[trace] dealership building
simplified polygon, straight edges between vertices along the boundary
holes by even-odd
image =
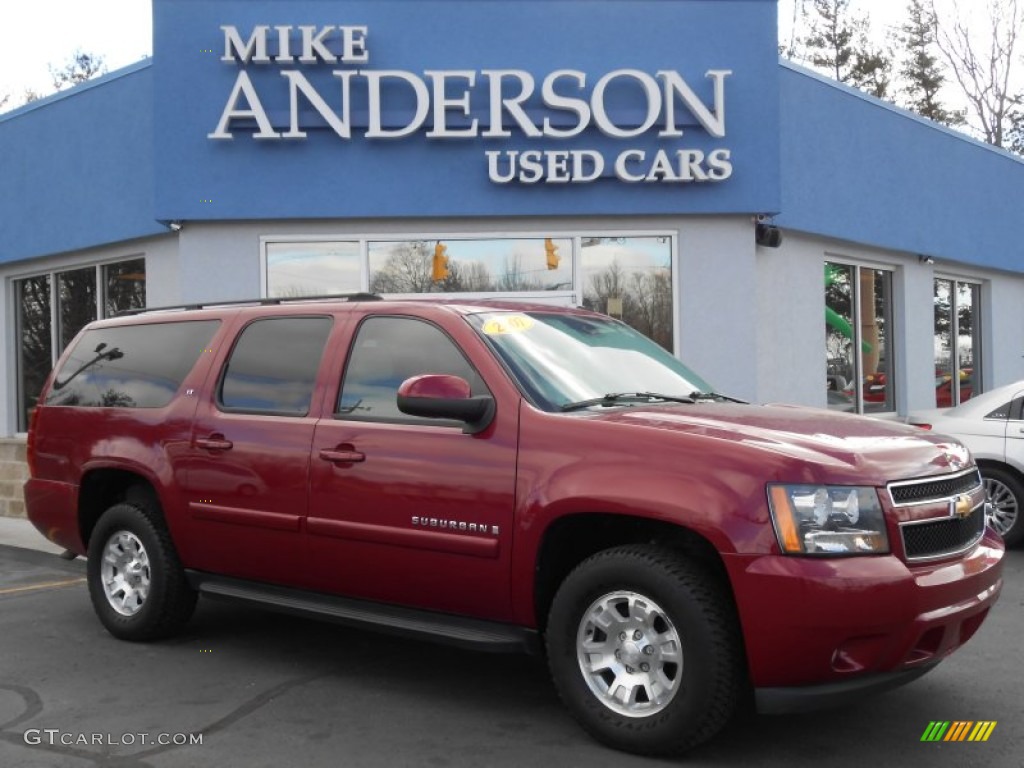
[[[19,514],[24,434],[38,391],[53,363],[83,324],[127,309],[369,291],[388,296],[507,298],[591,308],[620,318],[675,353],[723,392],[759,402],[778,401],[897,417],[912,410],[952,404],[1024,376],[1024,241],[1018,235],[1024,188],[1024,161],[779,59],[775,0],[265,0],[154,0],[152,58],[0,116],[0,326],[4,361],[0,387],[0,514]]]

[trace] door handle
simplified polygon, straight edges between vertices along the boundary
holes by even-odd
[[[208,450],[223,451],[230,450],[233,446],[232,441],[228,440],[221,434],[216,433],[206,438],[197,438],[195,442],[197,446]]]
[[[362,452],[356,451],[352,446],[344,445],[333,449],[321,449],[318,456],[323,460],[337,464],[344,463],[353,463],[365,461],[365,456]]]

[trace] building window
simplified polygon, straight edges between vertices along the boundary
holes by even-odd
[[[131,260],[102,265],[102,284],[104,288],[104,317],[111,317],[123,311],[140,309],[146,307],[146,279],[145,258]]]
[[[63,350],[83,327],[97,318],[96,283],[96,272],[95,267],[86,268],[56,273],[58,292],[58,321],[57,344],[59,349]]]
[[[359,242],[332,241],[310,242],[265,242],[265,264],[266,296],[279,298],[341,294],[361,291],[361,263]]]
[[[17,392],[18,404],[18,431],[26,431],[30,412],[36,405],[39,393],[53,364],[53,350],[50,283],[49,274],[15,281],[15,295],[17,318],[18,350],[17,354],[18,372]]]
[[[423,294],[500,295],[553,303],[576,304],[616,317],[674,353],[675,317],[673,273],[674,241],[672,235],[604,236],[459,237],[442,235],[404,240],[361,238],[351,241],[320,241],[311,237],[288,241],[263,238],[265,296],[276,297],[342,294],[364,290],[389,296],[412,296]]]
[[[620,319],[671,352],[674,348],[672,251],[670,237],[583,237],[581,241],[580,267],[582,282],[583,305],[588,308]]]
[[[934,347],[936,407],[951,407],[966,401],[977,391],[981,391],[981,351],[979,314],[980,302],[980,285],[949,279],[936,279],[934,287]]]
[[[573,289],[572,240],[567,238],[503,238],[499,239],[452,239],[369,242],[369,287],[372,292],[386,294],[449,293],[530,293]]]
[[[17,428],[21,433],[27,430],[32,410],[47,376],[66,347],[80,330],[91,321],[115,314],[121,310],[145,307],[145,259],[139,258],[125,261],[52,272],[14,281],[17,345]],[[96,293],[99,285],[103,288],[103,298]]]
[[[895,411],[894,364],[890,339],[892,324],[892,275],[890,271],[828,262],[825,266],[825,293],[826,385],[829,408],[860,413]]]

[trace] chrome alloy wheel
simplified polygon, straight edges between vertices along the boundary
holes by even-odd
[[[1011,488],[999,480],[992,477],[985,477],[984,482],[984,488],[989,501],[988,515],[989,513],[988,523],[999,535],[1004,535],[1012,529],[1018,520],[1019,511],[1018,502]]]
[[[592,603],[581,619],[577,635],[577,658],[585,680],[597,699],[614,712],[629,717],[645,717],[662,711],[672,700],[679,690],[682,677],[683,657],[680,635],[663,609],[652,600],[638,593],[627,591],[616,591],[602,596]]]
[[[102,553],[101,578],[103,588],[106,598],[115,611],[124,616],[132,616],[142,609],[150,590],[151,574],[148,555],[140,539],[135,534],[121,529],[110,536]]]

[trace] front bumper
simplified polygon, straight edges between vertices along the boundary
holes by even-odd
[[[1002,585],[1003,540],[990,529],[971,551],[945,561],[909,566],[894,555],[842,558],[818,558],[727,554],[724,559],[734,591],[745,641],[751,680],[763,711],[795,711],[906,683],[933,667],[968,640],[977,630],[997,598]]]
[[[754,690],[756,710],[762,714],[789,714],[807,712],[843,705],[910,683],[938,666],[938,661],[888,673],[859,676],[838,682],[809,686],[766,688],[758,688]]]

